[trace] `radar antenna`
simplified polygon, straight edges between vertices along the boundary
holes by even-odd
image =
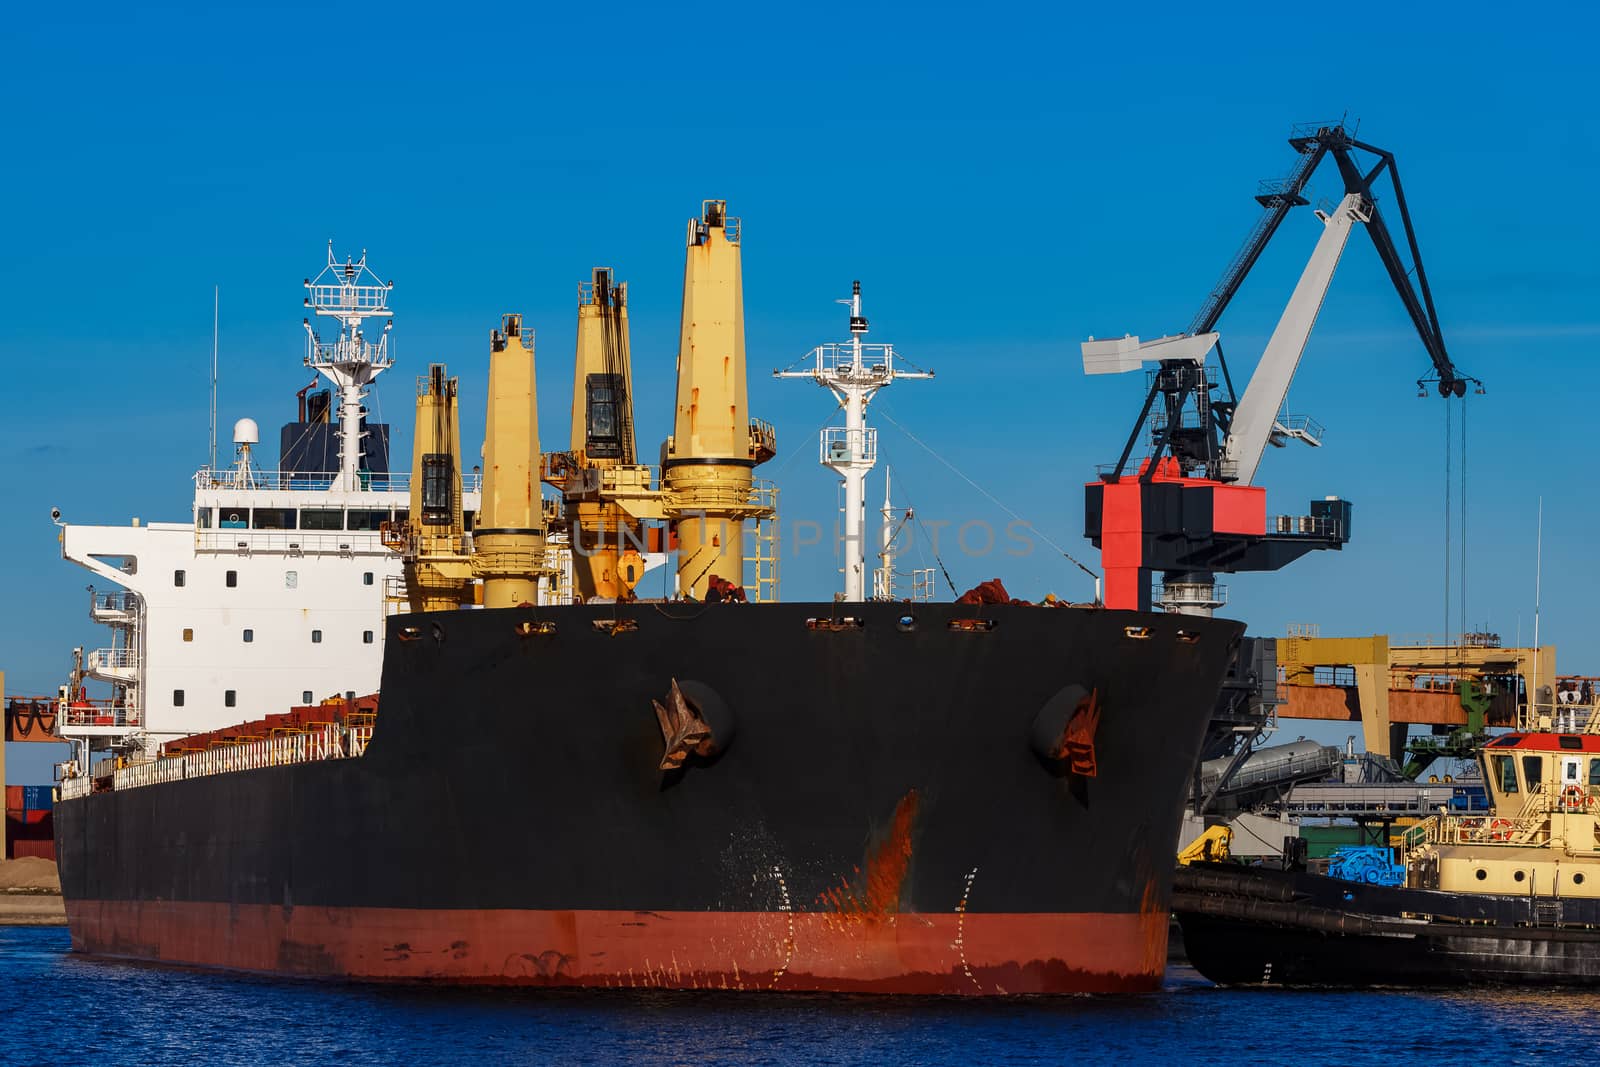
[[[326,376],[339,392],[340,471],[336,484],[345,490],[360,489],[364,409],[363,404],[369,384],[393,363],[388,343],[392,320],[387,301],[394,282],[383,282],[368,268],[365,249],[359,260],[337,261],[329,240],[326,267],[316,278],[304,281],[308,294],[303,304],[318,316],[336,319],[339,331],[335,340],[323,342],[308,318],[302,322],[308,338],[305,364]],[[376,344],[365,337],[364,319],[382,316],[386,321]]]

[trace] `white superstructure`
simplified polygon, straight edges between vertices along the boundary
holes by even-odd
[[[111,629],[105,646],[84,653],[63,696],[60,732],[86,749],[153,753],[163,741],[244,721],[349,692],[369,694],[379,687],[386,614],[401,585],[401,558],[383,543],[381,526],[407,517],[409,473],[385,474],[363,425],[361,401],[372,378],[392,364],[386,337],[374,345],[362,336],[361,319],[390,313],[386,302],[392,283],[376,283],[364,262],[336,264],[330,248],[328,269],[308,286],[307,305],[340,320],[339,340],[323,343],[310,329],[305,363],[327,377],[339,395],[338,470],[306,470],[303,456],[290,470],[258,470],[251,455],[260,435],[252,419],[235,426],[236,462],[228,468],[197,471],[192,512],[186,521],[91,526],[57,521],[63,555],[117,588],[91,590],[91,616]],[[477,511],[480,479],[475,471],[464,477],[464,510]],[[110,695],[88,691],[89,680],[110,686]],[[88,767],[88,752],[79,750],[79,767]]]

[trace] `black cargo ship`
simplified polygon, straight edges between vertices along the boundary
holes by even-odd
[[[364,755],[221,773],[93,793],[58,803],[60,869],[75,949],[96,954],[298,975],[550,985],[1005,994],[1156,989],[1163,977],[1173,856],[1187,781],[1242,626],[1228,621],[1089,609],[1000,605],[631,603],[401,615],[390,621],[377,725]],[[669,769],[666,715],[677,692],[690,702],[714,735]]]

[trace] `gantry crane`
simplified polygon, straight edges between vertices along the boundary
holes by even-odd
[[[1252,485],[1266,447],[1297,439],[1320,446],[1322,428],[1309,418],[1290,419],[1281,414],[1287,391],[1351,231],[1360,224],[1370,236],[1433,364],[1418,386],[1434,385],[1440,397],[1460,397],[1481,382],[1458,371],[1448,355],[1394,158],[1390,152],[1358,140],[1341,122],[1296,127],[1288,141],[1300,156],[1286,178],[1261,183],[1256,198],[1265,210],[1184,333],[1147,341],[1131,336],[1082,344],[1085,373],[1117,373],[1155,364],[1145,404],[1115,467],[1086,487],[1086,534],[1102,552],[1107,606],[1149,611],[1154,604],[1153,573],[1164,573],[1159,604],[1169,611],[1208,614],[1223,603],[1214,574],[1277,569],[1317,548],[1340,548],[1350,537],[1351,504],[1334,496],[1311,503],[1309,516],[1276,516],[1268,529],[1264,490]],[[1308,203],[1302,192],[1322,160],[1332,157],[1346,189],[1340,202],[1315,212],[1325,228],[1241,399],[1236,394],[1215,326],[1290,209]],[[1387,174],[1412,265],[1408,269],[1381,213],[1375,186]],[[1135,471],[1128,468],[1135,446],[1147,433],[1153,450]],[[1221,382],[1204,361],[1213,350]],[[1369,168],[1357,158],[1357,152],[1377,158]]]

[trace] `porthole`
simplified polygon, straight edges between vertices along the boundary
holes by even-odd
[[[1516,870],[1513,875],[1514,881],[1519,882],[1519,883],[1525,880],[1526,876],[1525,872],[1522,870]]]
[[[1583,873],[1576,873],[1572,875],[1572,880],[1575,885],[1580,885],[1584,883],[1585,877]]]
[[[1476,878],[1481,881],[1487,879],[1487,873],[1485,869],[1480,868],[1475,871]]]

